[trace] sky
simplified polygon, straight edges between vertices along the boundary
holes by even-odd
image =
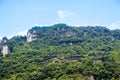
[[[53,25],[59,23],[65,23],[69,25],[76,26],[89,26],[87,25],[94,26],[104,26],[110,29],[120,29],[120,0],[0,0],[0,38],[4,36],[6,36],[9,38],[16,35],[24,35],[27,33],[28,29],[30,29],[34,26],[38,26]]]

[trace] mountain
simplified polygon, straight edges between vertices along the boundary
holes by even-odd
[[[28,32],[26,36],[16,36],[8,40],[7,38],[3,38],[3,39],[0,44],[1,45],[0,50],[4,49],[3,46],[7,45],[10,52],[4,57],[3,57],[1,52],[0,54],[0,79],[3,80],[119,80],[120,78],[120,65],[120,34],[120,30],[111,30],[105,27],[99,26],[88,26],[84,27],[84,26],[77,27],[71,26],[64,24],[56,24],[51,26],[47,26],[39,27],[41,26],[36,26],[28,30]]]

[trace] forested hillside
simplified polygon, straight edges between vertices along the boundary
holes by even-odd
[[[52,26],[44,26],[42,27],[36,26],[29,30],[28,29],[28,34],[25,36],[16,36],[10,39],[8,39],[4,37],[0,44],[0,50],[2,50],[2,45],[7,45],[9,48],[10,52],[11,53],[7,54],[4,58],[0,52],[0,80],[120,80],[120,30],[111,30],[105,27],[99,26],[85,26],[87,27],[81,26],[79,27],[69,26],[65,24],[56,24]]]

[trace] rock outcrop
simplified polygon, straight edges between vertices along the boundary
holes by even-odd
[[[27,42],[31,42],[32,41],[37,39],[35,37],[37,36],[34,34],[35,32],[32,33],[28,32],[27,35]]]
[[[4,58],[7,54],[11,53],[10,52],[9,47],[7,45],[3,45],[5,46],[2,46],[2,51],[1,51],[3,55]]]
[[[7,37],[3,37],[1,41],[0,42],[0,50],[3,55],[4,58],[7,54],[11,53],[10,52],[9,47],[6,45],[4,44],[6,44],[8,40]]]
[[[65,32],[67,37],[74,36],[76,35],[76,33],[72,31],[67,31]]]
[[[91,75],[89,76],[85,77],[89,80],[95,80],[93,75]]]

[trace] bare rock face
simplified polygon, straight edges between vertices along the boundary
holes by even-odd
[[[2,50],[3,56],[4,57],[8,54],[10,53],[9,47],[7,45],[3,45],[5,46],[2,46]]]
[[[37,39],[34,37],[36,36],[33,31],[33,33],[28,32],[27,35],[27,42],[30,42]]]
[[[95,80],[93,75],[89,76],[87,76],[87,79],[90,80]]]
[[[77,35],[76,34],[76,33],[71,31],[66,31],[66,36],[68,37]]]

